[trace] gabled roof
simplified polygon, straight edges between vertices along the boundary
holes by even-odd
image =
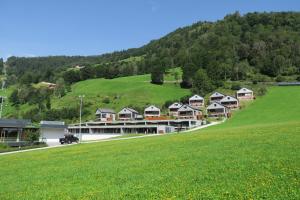
[[[231,96],[225,96],[224,98],[220,100],[221,104],[222,102],[226,102],[239,101],[237,99]]]
[[[145,111],[159,111],[161,110],[157,107],[153,105],[150,106],[146,108],[145,107]]]
[[[122,109],[119,113],[119,114],[124,113],[134,113],[138,114],[138,112],[136,110],[126,107]]]
[[[182,107],[182,104],[177,102],[174,103],[167,108],[171,109],[174,108],[178,108]]]
[[[0,127],[18,128],[24,128],[32,123],[31,122],[30,120],[13,119],[0,119]]]
[[[226,95],[222,95],[224,94],[218,92],[214,92],[210,97],[210,98],[215,97],[224,97]]]
[[[199,111],[199,109],[193,107],[188,105],[184,105],[177,110],[179,111],[188,111],[192,110],[192,111],[196,110]]]
[[[95,114],[98,115],[96,114],[107,113],[115,114],[115,111],[111,109],[105,108],[98,108]]]
[[[214,109],[227,108],[219,103],[215,102],[216,103],[211,103],[207,108],[207,110]]]
[[[249,93],[254,92],[252,90],[245,88],[241,88],[241,89],[236,92],[239,93]]]
[[[190,100],[204,100],[204,98],[198,95],[193,95],[193,96],[188,99]]]

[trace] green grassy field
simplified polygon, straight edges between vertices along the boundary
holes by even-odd
[[[259,98],[255,102],[245,109],[238,111],[235,116],[223,124],[191,133],[165,135],[161,136],[101,143],[83,144],[55,149],[0,156],[0,174],[1,178],[0,187],[0,199],[300,199],[300,193],[300,91],[300,87],[275,87],[270,89],[266,96]]]
[[[72,91],[62,98],[54,98],[52,103],[54,108],[60,108],[66,106],[73,106],[77,105],[79,101],[78,98],[79,95],[85,95],[85,105],[88,106],[88,110],[92,111],[88,117],[93,118],[94,116],[94,112],[97,107],[105,107],[112,108],[118,111],[122,108],[128,106],[133,106],[143,108],[147,105],[154,104],[161,107],[167,100],[177,100],[186,95],[190,94],[190,90],[180,88],[180,86],[173,83],[166,83],[162,85],[155,85],[150,83],[150,75],[140,75],[138,76],[134,76],[111,79],[94,79],[78,82],[72,86]],[[104,103],[103,100],[107,98],[109,99],[109,103]]]

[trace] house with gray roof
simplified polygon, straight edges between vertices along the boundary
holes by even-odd
[[[217,102],[214,102],[212,103],[208,106],[206,110],[207,112],[208,117],[226,117],[228,115],[229,111],[229,109],[225,106],[224,106]]]
[[[152,106],[147,106],[149,107],[145,108],[144,113],[144,117],[160,117],[160,115],[161,113],[159,108],[153,105],[150,105]]]
[[[195,108],[199,108],[204,106],[204,98],[196,94],[189,98],[189,105]]]
[[[181,105],[183,104],[176,102],[174,103],[168,107],[169,111],[169,116],[179,117],[178,116],[178,109],[183,106]]]
[[[138,118],[139,117],[139,113],[135,110],[131,108],[126,107],[122,109],[118,114],[118,119],[122,121],[134,120]]]
[[[96,111],[95,116],[96,114],[96,121],[115,121],[116,115],[115,111],[111,109],[105,108],[98,108]]]
[[[64,136],[67,132],[67,125],[65,125],[65,123],[61,121],[41,121],[40,124],[40,140],[45,142],[49,144],[50,143],[58,143],[60,138],[64,137]]]
[[[220,100],[220,104],[227,107],[231,109],[235,109],[239,107],[239,103],[238,99],[235,98],[231,96],[225,96],[224,98]]]
[[[238,100],[252,100],[254,98],[253,91],[249,89],[245,88],[242,88],[236,92],[236,96]]]
[[[214,92],[210,97],[210,103],[217,102],[221,102],[219,101],[225,97],[225,95],[223,94],[218,92]]]
[[[198,120],[202,118],[202,113],[200,109],[192,107],[193,106],[188,105],[184,105],[178,109],[178,119],[193,119]]]

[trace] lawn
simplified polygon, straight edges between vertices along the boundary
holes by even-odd
[[[123,107],[130,106],[138,107],[142,109],[147,105],[154,104],[161,107],[167,100],[177,100],[186,95],[190,94],[190,90],[180,88],[180,86],[173,83],[166,83],[162,85],[150,84],[150,75],[140,75],[138,76],[134,76],[111,79],[94,79],[78,82],[72,86],[72,91],[62,98],[60,99],[54,98],[52,103],[54,108],[60,108],[66,106],[73,106],[77,105],[79,101],[78,96],[81,95],[85,95],[84,101],[89,111],[92,111],[88,117],[93,118],[97,107],[105,107],[112,108],[118,111]],[[104,99],[109,99],[108,103],[103,102]]]
[[[0,187],[0,199],[300,199],[300,120],[299,87],[275,87],[270,89],[266,96],[259,98],[255,102],[245,109],[238,111],[233,118],[221,125],[190,133],[165,135],[158,137],[152,137],[100,143],[73,145],[69,147],[10,155],[0,156],[0,174],[1,178]]]

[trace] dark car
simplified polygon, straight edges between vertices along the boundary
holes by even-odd
[[[78,143],[79,142],[79,138],[75,137],[74,135],[68,134],[67,136],[66,134],[64,138],[60,138],[59,141],[61,144],[66,144],[64,143],[70,144],[74,142]]]

